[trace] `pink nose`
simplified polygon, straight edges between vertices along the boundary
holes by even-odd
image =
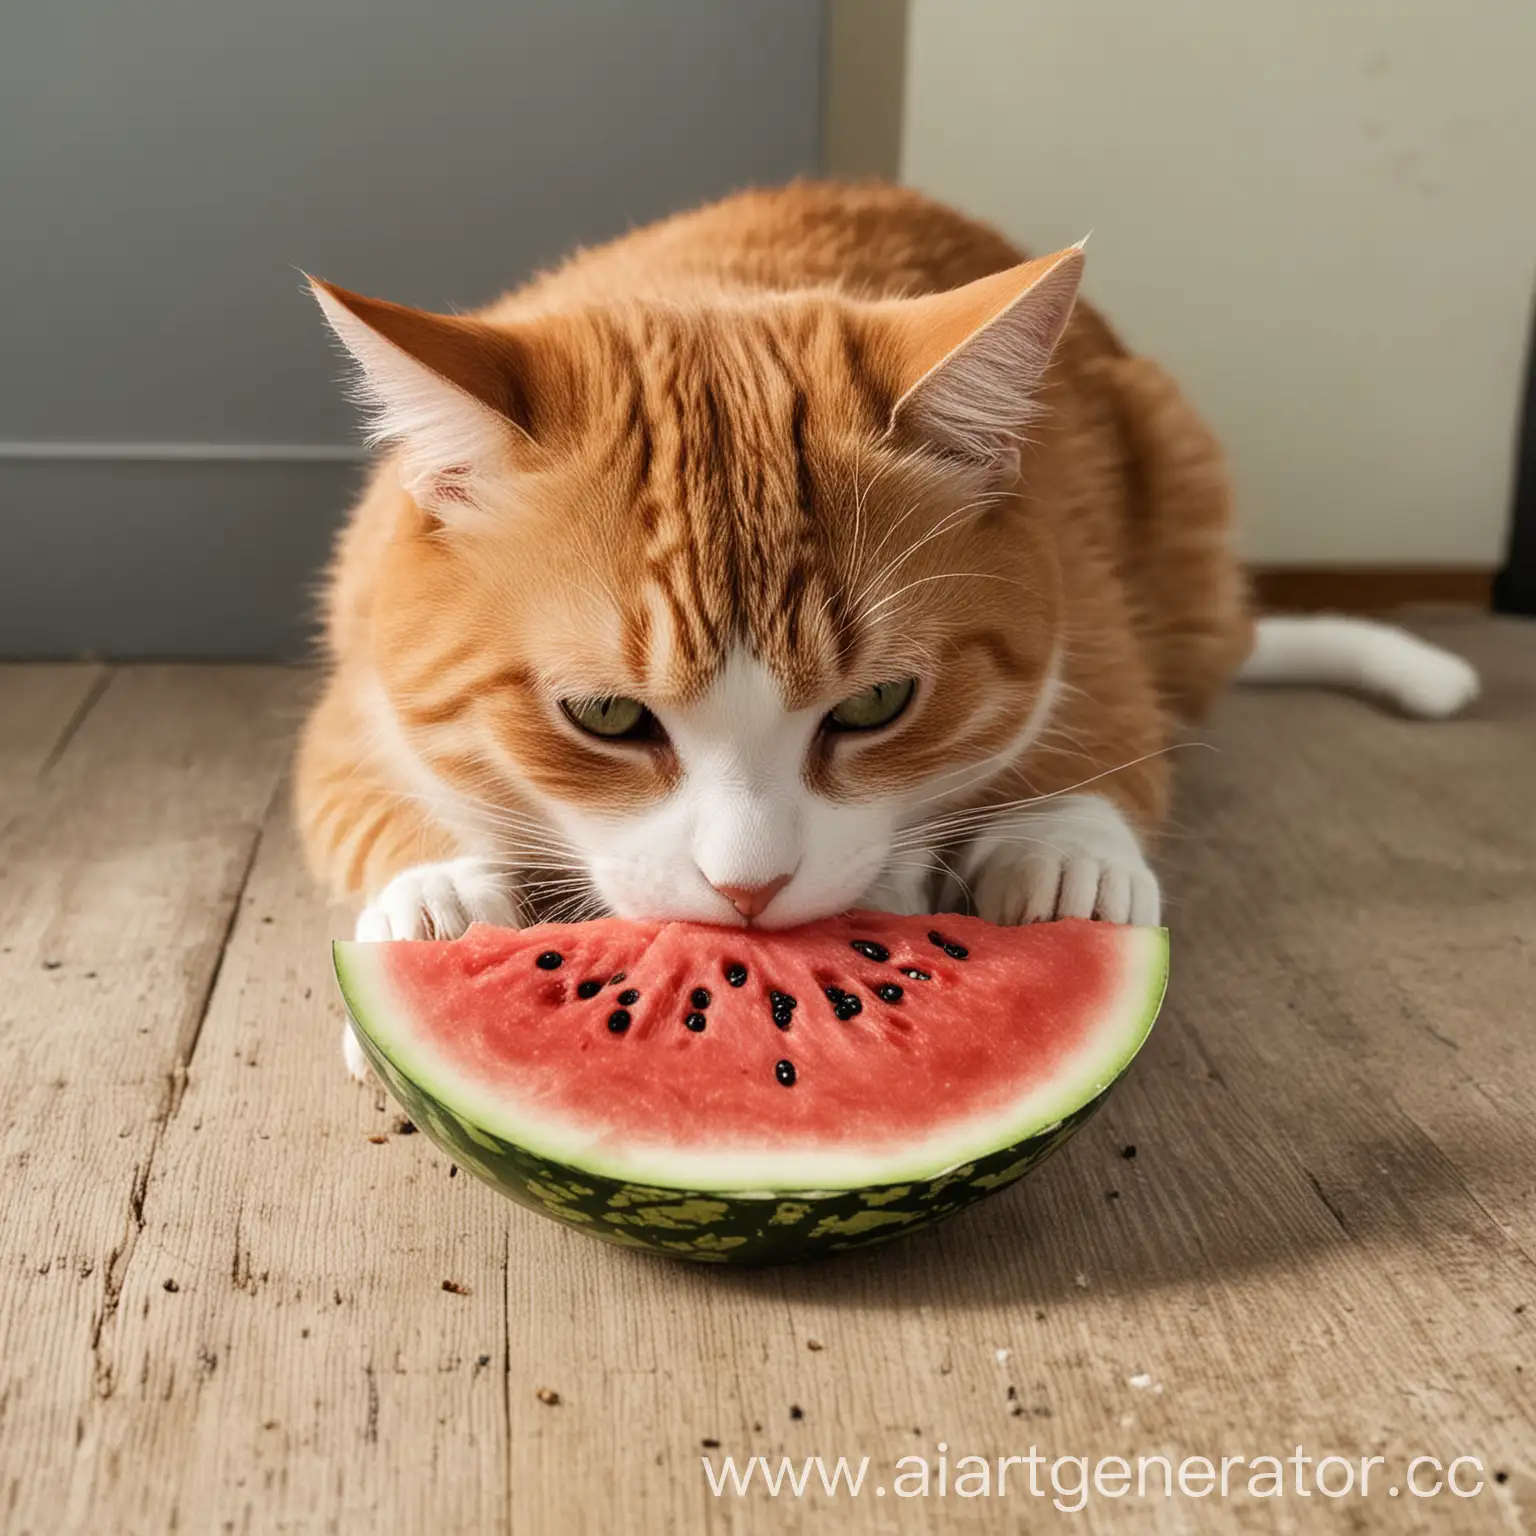
[[[742,916],[750,921],[762,912],[772,900],[788,883],[791,878],[790,874],[781,874],[763,884],[747,885],[720,884],[713,887],[729,901]]]

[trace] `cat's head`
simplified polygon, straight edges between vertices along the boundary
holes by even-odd
[[[399,446],[382,473],[401,476],[407,491],[373,549],[367,643],[380,716],[375,745],[443,819],[526,864],[553,910],[581,916],[585,888],[619,915],[785,926],[848,908],[880,881],[914,889],[927,856],[917,826],[1001,770],[1042,722],[1052,694],[1060,591],[1052,550],[1021,497],[1020,447],[1045,366],[1069,316],[1083,260],[1075,248],[935,296],[865,302],[827,292],[747,299],[720,294],[470,318],[429,315],[315,283],[316,298],[359,366],[377,437]]]

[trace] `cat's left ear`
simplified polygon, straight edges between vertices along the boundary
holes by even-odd
[[[537,465],[560,421],[569,418],[571,385],[534,328],[496,325],[468,317],[435,314],[364,296],[310,277],[310,287],[331,328],[358,365],[358,392],[369,415],[369,441],[399,444],[402,483],[419,505],[448,522],[488,509],[513,473]]]
[[[891,435],[908,438],[952,457],[987,469],[1015,464],[1021,436],[1035,412],[1035,401],[1046,367],[1071,315],[1085,261],[1080,244],[939,294],[885,302],[876,306],[886,342],[896,397],[890,419]]]

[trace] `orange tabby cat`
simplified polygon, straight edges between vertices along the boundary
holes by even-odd
[[[587,252],[471,318],[430,315],[314,283],[326,317],[360,366],[377,436],[399,445],[379,467],[339,546],[327,603],[331,675],[305,735],[297,782],[298,815],[315,869],[337,890],[366,896],[359,937],[453,935],[472,921],[617,914],[785,926],[860,904],[913,912],[968,899],[981,916],[1006,924],[1071,915],[1156,923],[1160,893],[1145,852],[1168,803],[1168,746],[1237,671],[1254,639],[1242,575],[1228,545],[1230,493],[1216,443],[1162,370],[1128,351],[1078,293],[1080,248],[1030,261],[995,232],[908,190],[800,183],[731,198]],[[1273,630],[1259,670],[1335,675],[1344,666],[1429,713],[1452,707],[1471,686],[1457,662],[1418,646],[1419,688],[1366,655],[1385,633],[1291,625]]]

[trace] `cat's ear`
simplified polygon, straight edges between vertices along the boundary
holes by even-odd
[[[494,486],[539,457],[540,415],[548,416],[548,369],[541,361],[535,337],[469,318],[434,314],[353,293],[312,277],[310,287],[332,330],[358,365],[358,394],[368,414],[369,442],[399,444],[402,482],[417,504],[446,520],[486,510]]]
[[[909,438],[960,460],[988,468],[1014,465],[1022,435],[1035,411],[1035,399],[1046,368],[1071,314],[1084,263],[1081,245],[1007,269],[948,292],[879,304],[894,375],[895,402],[890,417],[891,434]]]

